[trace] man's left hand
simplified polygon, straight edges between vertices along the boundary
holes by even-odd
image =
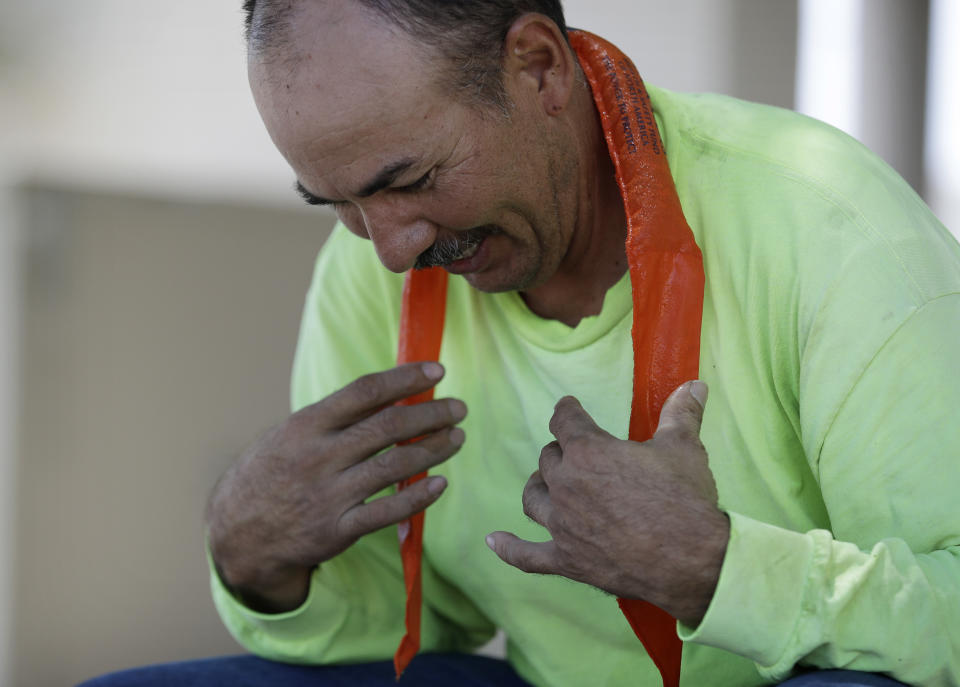
[[[620,597],[650,601],[691,627],[699,624],[715,590],[729,535],[729,520],[717,505],[717,490],[705,450],[699,439],[703,405],[696,397],[706,398],[706,384],[697,380],[678,387],[663,405],[656,434],[646,442],[621,441],[599,427],[573,396],[559,400],[549,426],[556,439],[541,450],[539,469],[532,474],[523,491],[523,512],[550,532],[552,541],[530,543],[506,532],[493,532],[486,541],[501,559],[525,572],[561,575],[599,588]]]

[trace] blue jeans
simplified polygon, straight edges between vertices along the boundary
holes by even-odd
[[[822,670],[812,672],[792,678],[781,684],[781,687],[898,687],[904,684],[898,681],[877,674],[843,670]]]
[[[83,683],[77,687],[393,687],[397,685],[391,661],[339,666],[298,666],[273,662],[250,656],[229,656],[145,667],[113,673]],[[479,656],[462,654],[420,654],[413,660],[398,685],[413,687],[529,687],[505,661]],[[903,684],[878,675],[840,670],[813,672],[787,680],[782,687],[893,687]]]
[[[453,687],[531,687],[521,679],[505,661],[468,654],[420,654],[413,659],[398,684],[396,680],[392,661],[336,666],[299,666],[268,661],[252,656],[230,656],[150,666],[113,673],[83,683],[77,687],[398,687]]]

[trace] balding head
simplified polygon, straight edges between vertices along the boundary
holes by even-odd
[[[349,231],[371,240],[384,266],[397,273],[418,265],[442,263],[451,273],[463,275],[474,288],[489,292],[534,289],[565,278],[560,270],[580,223],[594,223],[593,203],[597,152],[604,159],[606,148],[588,88],[579,79],[581,70],[564,34],[555,22],[541,13],[524,13],[512,21],[499,49],[497,83],[509,108],[509,117],[491,116],[497,110],[477,106],[477,92],[451,88],[451,62],[435,48],[358,0],[303,0],[278,6],[283,13],[268,44],[255,34],[263,25],[253,8],[249,73],[254,98],[269,133],[294,170],[301,193],[310,203],[331,205]],[[586,242],[593,229],[582,232]]]
[[[565,35],[565,23],[560,0],[472,0],[468,2],[451,2],[447,0],[350,0],[382,19],[443,59],[435,65],[441,88],[457,98],[486,109],[495,109],[505,114],[509,112],[509,102],[503,87],[501,75],[504,39],[512,23],[523,14],[532,12],[546,15]],[[244,5],[248,45],[251,55],[266,60],[272,55],[286,59],[296,56],[290,54],[290,33],[300,9],[307,4],[322,4],[327,0],[245,0]]]

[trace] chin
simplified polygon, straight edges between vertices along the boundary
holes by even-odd
[[[489,275],[473,273],[475,274],[467,274],[462,276],[472,288],[485,293],[499,293],[520,290],[524,287],[516,285],[513,281],[498,279],[491,279]]]
[[[484,272],[461,275],[472,288],[485,293],[499,293],[526,290],[534,284],[535,279],[533,275],[500,274]]]

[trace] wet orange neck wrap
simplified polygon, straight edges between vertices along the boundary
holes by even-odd
[[[697,378],[704,280],[701,254],[682,212],[645,87],[633,63],[612,44],[587,32],[572,30],[568,35],[591,87],[625,207],[628,229],[626,246],[633,296],[633,326],[634,370],[629,439],[643,442],[654,435],[662,405],[670,393],[684,381]],[[440,268],[408,273],[403,290],[398,363],[439,359],[446,297],[447,273]],[[662,675],[664,687],[678,687],[682,644],[676,635],[674,618],[656,606],[640,600],[618,599],[620,608]],[[407,595],[406,631],[394,659],[398,677],[419,649],[421,603],[421,563],[424,514],[420,513],[399,526],[400,544]],[[413,404],[432,398],[432,390],[404,401]],[[400,489],[426,476],[425,472],[400,483]]]

